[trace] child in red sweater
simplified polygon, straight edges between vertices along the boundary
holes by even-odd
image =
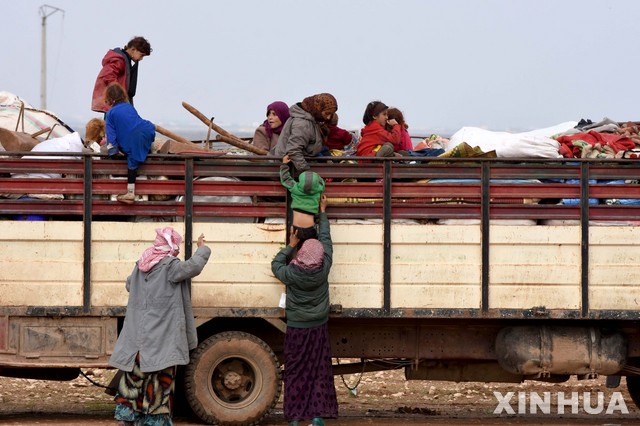
[[[401,127],[395,119],[389,120],[387,112],[388,108],[385,104],[379,101],[373,101],[368,104],[363,117],[363,121],[365,126],[361,131],[361,139],[357,148],[357,156],[366,156],[389,157],[394,156],[395,152],[398,148],[402,138]],[[385,128],[385,124],[391,126],[392,130],[388,132]]]
[[[352,134],[348,131],[344,129],[338,127],[338,116],[335,112],[331,120],[328,124],[327,122],[327,127],[329,131],[327,138],[324,143],[325,147],[330,150],[341,150],[347,145],[351,143],[352,139]]]
[[[409,127],[405,121],[403,113],[399,109],[395,108],[389,108],[387,112],[388,114],[388,118],[396,120],[400,126],[402,135],[401,140],[397,147],[396,152],[404,156],[408,156],[408,151],[413,150],[413,143],[409,134],[407,130]],[[389,129],[389,126],[386,127]]]

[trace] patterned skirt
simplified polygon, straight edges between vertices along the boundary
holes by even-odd
[[[164,426],[172,425],[173,399],[174,399],[176,366],[172,366],[160,371],[143,373],[140,368],[138,353],[132,372],[123,372],[118,385],[118,390],[114,401],[118,403],[114,417],[118,420],[132,422],[138,424]]]
[[[288,421],[311,419],[315,417],[328,418],[336,418],[338,414],[338,405],[332,370],[331,351],[327,323],[321,326],[312,328],[297,328],[287,327],[284,345],[285,364],[284,377],[284,416]]]

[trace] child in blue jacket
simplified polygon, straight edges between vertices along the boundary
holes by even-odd
[[[138,167],[146,160],[155,137],[155,125],[149,121],[141,118],[135,109],[128,101],[127,95],[123,87],[117,83],[111,83],[107,88],[105,94],[105,102],[111,107],[106,114],[106,137],[110,155],[125,154],[128,164],[127,193],[116,196],[118,201],[129,204],[133,204],[135,200],[135,184]]]

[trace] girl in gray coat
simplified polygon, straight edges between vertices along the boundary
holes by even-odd
[[[163,426],[172,425],[172,406],[175,386],[174,381],[177,365],[186,365],[189,361],[189,351],[197,347],[197,336],[187,280],[200,274],[208,261],[211,251],[204,243],[204,235],[199,235],[196,253],[187,261],[180,261],[177,257],[182,238],[171,226],[156,230],[157,235],[153,245],[144,251],[126,282],[129,298],[124,324],[108,364],[125,372],[119,380],[115,400],[118,404],[114,416],[120,425],[144,425]]]

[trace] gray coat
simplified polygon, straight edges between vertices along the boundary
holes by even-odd
[[[186,280],[200,274],[208,261],[211,251],[209,247],[203,246],[198,248],[192,257],[186,261],[181,261],[175,257],[168,255],[146,273],[139,270],[137,262],[125,285],[129,295],[126,315],[123,326],[108,364],[124,371],[132,371],[136,355],[140,352],[140,366],[142,372],[152,372],[176,365],[185,365],[189,363],[189,351],[197,346],[197,336],[189,289]]]
[[[306,111],[298,104],[294,104],[290,109],[290,117],[286,122],[282,130],[276,146],[271,153],[280,157],[288,154],[297,171],[301,172],[310,169],[310,167],[303,156],[316,156],[321,152],[323,145],[323,140],[320,128],[311,114]]]

